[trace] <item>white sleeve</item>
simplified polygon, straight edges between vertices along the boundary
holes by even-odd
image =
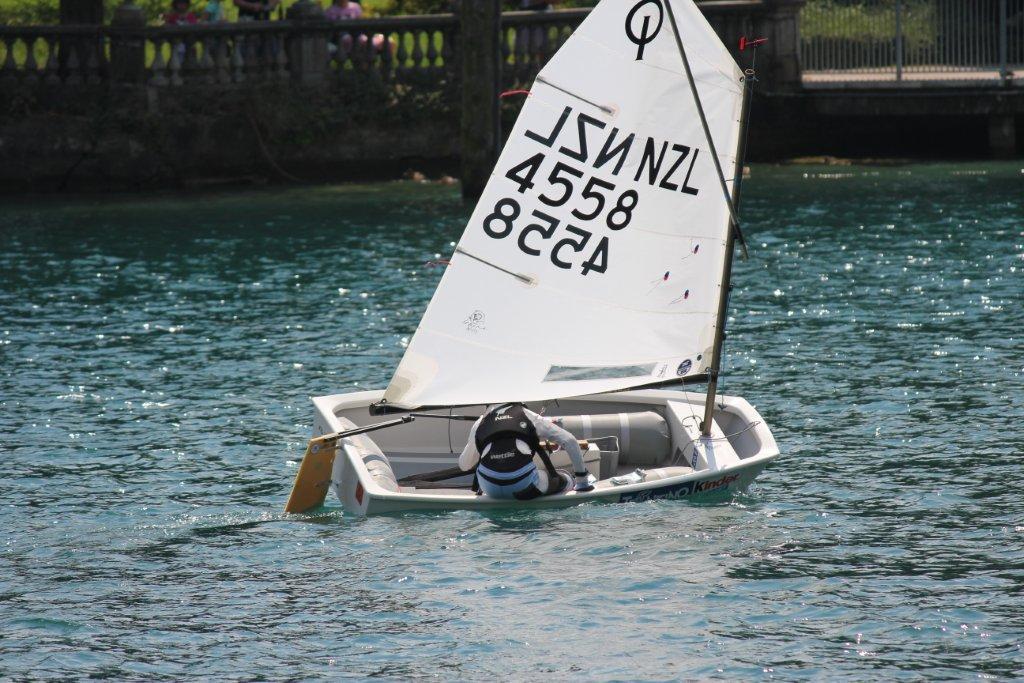
[[[477,449],[475,440],[477,429],[482,420],[482,416],[472,426],[469,434],[468,441],[459,457],[458,462],[459,467],[464,471],[470,471],[479,463],[480,455]]]
[[[575,473],[586,472],[583,456],[576,438],[571,433],[555,424],[549,419],[541,416],[529,410],[523,410],[533,424],[540,438],[553,441],[561,446],[567,453],[572,461]]]

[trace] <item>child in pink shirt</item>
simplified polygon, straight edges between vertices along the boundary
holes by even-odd
[[[350,0],[334,0],[330,7],[325,12],[325,17],[330,20],[334,21],[352,19],[358,19],[362,17],[362,7],[357,3]]]
[[[198,17],[189,10],[189,0],[172,0],[172,11],[164,14],[163,19],[165,25],[181,25],[194,24],[198,23]]]

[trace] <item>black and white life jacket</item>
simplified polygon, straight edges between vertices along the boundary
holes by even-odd
[[[476,447],[481,456],[477,472],[482,488],[491,495],[509,495],[527,487],[533,482],[536,467],[533,460],[536,455],[540,456],[551,478],[558,477],[546,451],[542,447],[536,430],[521,404],[509,403],[487,413],[477,427],[475,437]],[[517,445],[517,441],[525,442],[530,452],[524,453]]]

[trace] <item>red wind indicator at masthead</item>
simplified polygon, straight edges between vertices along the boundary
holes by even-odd
[[[763,44],[767,43],[768,39],[764,38],[749,39],[745,36],[741,36],[739,40],[739,51],[745,51],[749,47],[753,47],[755,48]]]

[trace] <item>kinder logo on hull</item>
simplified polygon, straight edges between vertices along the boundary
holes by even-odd
[[[620,498],[620,502],[642,502],[655,499],[679,499],[698,494],[725,490],[738,479],[739,475],[726,475],[718,479],[705,481],[690,481],[675,485],[658,489],[626,493]]]

